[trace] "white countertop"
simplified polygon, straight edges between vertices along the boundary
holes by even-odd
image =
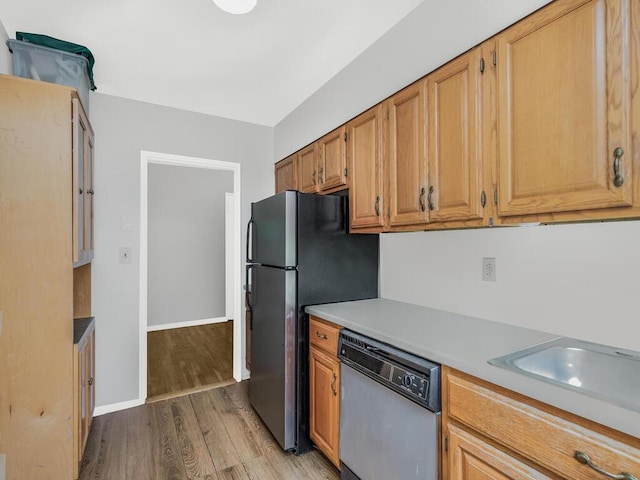
[[[636,437],[640,437],[640,413],[611,404],[605,401],[528,377],[487,363],[490,359],[560,337],[552,334],[396,301],[379,298],[368,300],[320,305],[306,307],[306,312],[428,359],[451,367],[564,410]]]

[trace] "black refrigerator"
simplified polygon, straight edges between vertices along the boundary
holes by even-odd
[[[251,219],[247,228],[247,289],[251,292],[247,303],[250,315],[251,372],[249,390],[251,404],[283,449],[303,453],[312,446],[308,434],[309,419],[308,376],[308,320],[303,308],[308,305],[374,298],[378,295],[379,238],[377,234],[348,235],[348,200],[346,196],[306,194],[294,191],[286,191],[252,204]]]

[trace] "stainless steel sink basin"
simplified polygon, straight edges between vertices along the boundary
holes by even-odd
[[[550,383],[596,397],[640,413],[640,352],[629,351],[569,338],[560,338],[490,360],[490,364],[500,367]]]

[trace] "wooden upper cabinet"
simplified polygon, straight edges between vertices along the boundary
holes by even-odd
[[[384,212],[382,170],[383,150],[383,104],[379,104],[350,121],[347,125],[347,159],[351,180],[349,199],[350,204],[351,230],[366,228],[370,231],[376,230],[380,231],[384,225]]]
[[[427,194],[430,211],[430,221],[443,221],[480,219],[484,216],[481,198],[483,177],[481,139],[481,48],[477,47],[427,76],[428,106],[428,145],[429,183]]]
[[[317,191],[318,177],[318,166],[317,145],[316,141],[310,145],[304,148],[298,152],[299,174],[299,188],[301,192],[313,193]]]
[[[389,184],[390,227],[426,223],[428,219],[427,198],[427,175],[425,106],[425,81],[420,81],[406,88],[391,98],[387,103],[389,114],[389,148],[388,163]]]
[[[344,125],[335,130],[318,140],[318,176],[319,180],[318,185],[320,191],[336,190],[347,185],[346,144],[346,130]]]
[[[74,222],[73,227],[73,261],[74,267],[86,264],[92,260],[93,256],[93,194],[94,133],[85,112],[79,99],[74,97],[72,101],[72,155],[73,159],[72,176],[73,200],[72,205]]]
[[[499,176],[499,215],[515,215],[582,210],[631,205],[632,201],[631,153],[629,120],[630,92],[630,16],[628,0],[558,0],[497,36]]]
[[[275,164],[275,192],[278,193],[287,190],[294,190],[298,189],[297,154],[293,154]]]

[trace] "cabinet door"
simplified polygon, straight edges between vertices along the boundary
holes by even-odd
[[[351,177],[351,182],[349,198],[350,204],[351,229],[371,227],[379,227],[378,232],[384,225],[384,212],[382,173],[383,145],[383,105],[380,104],[350,121],[347,125],[347,151],[349,170]]]
[[[298,154],[298,158],[300,173],[299,184],[301,192],[313,193],[317,191],[319,178],[317,164],[317,145],[315,142],[301,150]]]
[[[548,477],[485,442],[479,438],[454,425],[449,424],[445,433],[448,443],[448,479],[454,480],[546,480]]]
[[[310,347],[310,437],[324,454],[339,468],[340,464],[339,457],[339,406],[340,376],[340,365],[338,359],[327,354],[315,347]]]
[[[298,174],[297,169],[297,160],[296,162],[297,155],[294,154],[275,164],[275,194],[287,190],[297,190],[297,178]]]
[[[630,132],[629,125],[630,84],[629,59],[629,0],[564,0],[558,1],[498,35],[499,167],[499,215],[512,215],[592,209],[632,204]]]
[[[481,194],[483,177],[482,172],[480,115],[481,85],[481,49],[477,48],[445,65],[427,77],[428,102],[429,146],[429,174],[430,184],[428,188],[430,215],[430,221],[468,220],[482,218]]]
[[[79,461],[81,461],[88,432],[87,422],[88,408],[88,388],[87,375],[88,371],[87,352],[87,343],[85,343],[79,347],[79,357],[78,359],[80,367],[80,390],[79,421],[80,425],[79,438]]]
[[[390,219],[390,226],[424,223],[428,220],[427,197],[427,171],[425,119],[425,82],[419,82],[406,88],[390,99],[388,103],[389,113],[389,146],[388,167],[390,183],[389,194],[389,200],[391,212]]]
[[[337,187],[345,186],[347,182],[346,150],[345,146],[346,142],[346,131],[344,125],[321,138],[318,142],[319,170],[318,172],[320,184],[320,190],[323,191],[334,189]]]
[[[87,350],[86,354],[87,370],[87,414],[86,418],[87,424],[87,437],[89,432],[93,417],[95,408],[95,330],[93,330],[90,335],[87,341]],[[83,443],[87,443],[85,438]]]
[[[73,120],[72,137],[72,159],[73,163],[72,176],[73,202],[73,261],[75,267],[90,262],[93,256],[93,164],[94,136],[91,126],[80,102],[77,98],[72,98],[72,116]]]

